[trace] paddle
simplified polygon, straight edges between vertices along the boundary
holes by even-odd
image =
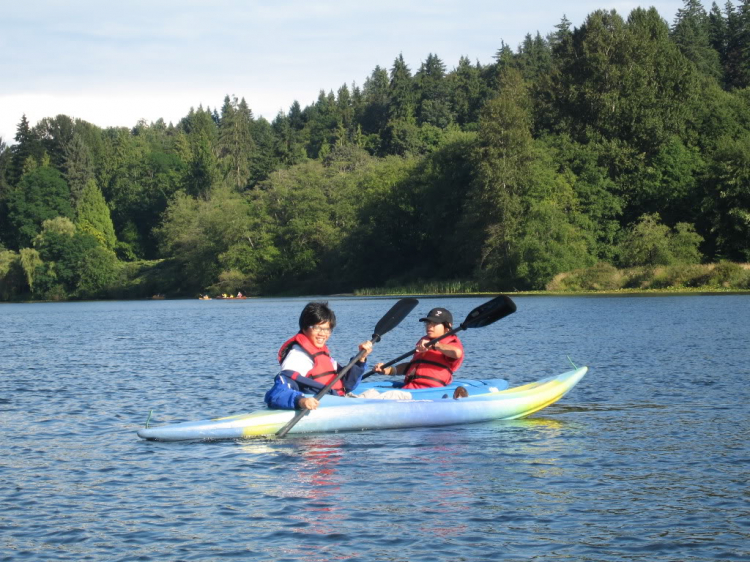
[[[455,333],[468,328],[478,328],[487,326],[511,314],[516,311],[516,305],[508,296],[500,295],[495,298],[487,302],[472,310],[467,316],[463,323],[440,336],[429,341],[424,347],[429,347],[441,340]],[[382,365],[383,368],[391,366],[408,357],[414,354],[414,350],[412,350]],[[381,374],[372,370],[362,376],[362,380],[374,374]]]
[[[418,300],[414,298],[405,298],[399,300],[381,319],[377,324],[374,330],[371,340],[373,344],[379,342],[382,336],[397,326],[418,304]],[[361,358],[366,351],[361,350],[344,369],[339,372],[335,378],[331,381],[314,396],[316,400],[327,394],[337,381],[341,379]],[[276,433],[277,437],[284,437],[299,420],[311,411],[303,408],[283,428]]]

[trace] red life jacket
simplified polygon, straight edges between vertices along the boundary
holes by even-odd
[[[278,353],[278,360],[280,365],[296,343],[313,361],[313,368],[307,373],[296,373],[291,377],[294,381],[300,376],[309,378],[326,386],[335,376],[337,373],[333,365],[329,350],[326,346],[319,348],[314,345],[307,336],[302,333],[298,333],[283,344]],[[340,378],[331,389],[341,396],[345,395],[345,389]]]
[[[463,353],[460,359],[450,358],[440,352],[431,348],[421,353],[415,353],[411,361],[407,366],[404,389],[413,389],[446,386],[452,382],[453,374],[459,368],[463,361]],[[451,344],[459,347],[463,350],[462,344],[457,336],[453,335],[441,340],[441,343]]]

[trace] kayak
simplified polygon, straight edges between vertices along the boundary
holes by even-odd
[[[474,395],[483,394],[492,391],[506,390],[510,384],[504,379],[471,380],[467,379],[455,379],[450,385],[432,388],[414,389],[405,390],[416,400],[431,400],[442,399],[452,397],[456,388],[463,386],[470,395]],[[371,389],[381,392],[385,392],[391,390],[402,390],[403,383],[400,381],[381,380],[376,382],[365,382],[361,383],[356,387],[355,394],[361,394]]]
[[[513,388],[507,388],[507,382],[502,379],[494,379],[487,381],[455,381],[451,387],[464,386],[468,392],[468,397],[454,399],[449,387],[411,391],[413,399],[401,400],[368,399],[327,395],[322,398],[318,408],[304,416],[289,432],[296,434],[362,430],[438,426],[522,418],[555,403],[572,389],[586,374],[588,367],[580,367],[562,374]],[[297,411],[265,409],[251,413],[213,419],[142,428],[138,432],[138,437],[149,440],[166,441],[235,439],[274,435],[294,417]],[[363,388],[394,389],[393,383],[364,383],[355,390],[359,393]]]

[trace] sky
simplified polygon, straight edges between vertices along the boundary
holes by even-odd
[[[123,0],[111,3],[100,0],[0,0],[0,139],[11,145],[23,114],[33,126],[43,118],[64,114],[103,127],[117,126],[132,127],[142,119],[150,123],[160,118],[175,123],[199,105],[220,109],[226,95],[245,98],[255,116],[272,120],[281,111],[286,112],[295,100],[304,107],[315,102],[320,91],[336,91],[344,84],[361,86],[377,65],[389,70],[400,53],[414,73],[429,54],[436,54],[451,71],[463,56],[487,65],[504,42],[515,51],[527,33],[549,35],[565,15],[574,27],[580,27],[587,15],[598,9],[615,10],[625,18],[634,7],[654,7],[670,25],[684,1],[575,1],[437,0],[422,2],[407,0],[349,1],[341,0]]]

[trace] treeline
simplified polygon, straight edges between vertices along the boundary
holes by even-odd
[[[622,267],[750,260],[750,0],[705,10],[697,0],[687,0],[670,25],[653,9],[635,9],[625,19],[614,11],[595,11],[577,28],[564,18],[550,35],[528,35],[516,51],[502,43],[492,64],[482,65],[464,57],[452,71],[433,53],[413,71],[399,55],[390,69],[376,67],[363,84],[320,93],[316,102],[302,109],[298,102],[271,122],[255,117],[245,100],[227,96],[221,108],[192,110],[177,124],[139,122],[133,129],[99,127],[61,114],[32,125],[23,116],[12,147],[0,141],[0,299],[50,299],[119,297],[234,292],[253,294],[330,293],[419,283],[454,283],[482,290],[539,289],[560,273],[605,264]]]

